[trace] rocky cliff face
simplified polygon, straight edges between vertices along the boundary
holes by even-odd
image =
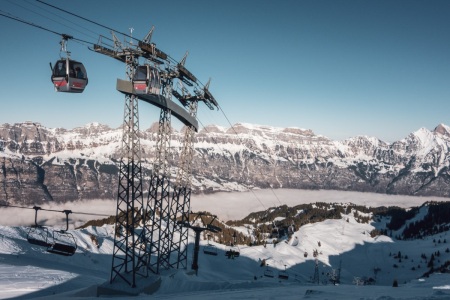
[[[249,188],[280,188],[331,189],[414,195],[430,195],[450,197],[450,128],[442,123],[432,131],[423,128],[394,143],[386,143],[372,137],[360,136],[342,141],[333,141],[325,137],[316,135],[310,130],[295,128],[278,128],[248,124],[237,124],[230,129],[212,125],[204,128],[195,136],[195,154],[193,162],[193,193],[222,191],[245,190]],[[83,199],[116,199],[118,166],[122,133],[121,128],[112,129],[104,125],[94,123],[72,130],[47,128],[37,123],[28,122],[0,125],[0,202],[30,204],[50,201],[61,202]],[[141,133],[142,165],[144,177],[144,190],[148,189],[148,181],[152,163],[155,158],[155,143],[157,135],[157,125]],[[171,174],[176,174],[183,141],[183,133],[174,131],[171,140]]]

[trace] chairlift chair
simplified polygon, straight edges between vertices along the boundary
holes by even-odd
[[[34,206],[33,209],[35,209],[35,224],[31,226],[28,232],[27,237],[27,241],[31,244],[32,244],[43,247],[49,247],[51,244],[51,236],[47,228],[38,224],[37,221],[37,211],[41,209],[40,207]]]
[[[66,230],[53,231],[53,244],[50,245],[47,250],[48,252],[60,255],[69,256],[74,255],[77,249],[77,244],[75,239],[72,234],[67,232],[68,228],[68,215],[73,212],[69,210],[65,210],[62,212],[66,214]]]
[[[285,271],[279,271],[278,276],[278,278],[286,280],[289,278],[289,274]]]
[[[274,277],[274,273],[273,270],[272,270],[267,267],[265,271],[264,272],[264,276],[267,277],[272,278]]]
[[[204,247],[203,252],[204,254],[216,256],[218,255],[218,253],[217,249],[214,245],[208,244],[208,245]]]
[[[237,242],[237,238],[236,233],[235,231],[233,235],[233,240],[234,242],[229,250],[225,252],[225,255],[229,258],[235,258],[240,256],[240,252],[239,248],[236,243]]]
[[[210,255],[217,256],[218,254],[217,248],[214,245],[210,244],[209,239],[210,239],[210,235],[208,235],[208,243],[203,249],[203,253],[207,255]]]
[[[225,252],[225,256],[227,256],[229,258],[236,258],[240,256],[240,252],[238,247],[236,246],[232,246],[230,249]]]
[[[161,86],[161,80],[159,70],[149,65],[141,65],[136,68],[133,77],[133,87],[136,94],[159,94]]]
[[[77,249],[77,246],[76,241],[72,234],[68,233],[67,231],[61,230],[59,231],[54,231],[53,233],[53,237],[54,243],[48,247],[47,251],[51,253],[57,254],[59,255],[70,256],[74,255]]]
[[[287,271],[286,270],[286,265],[283,266],[285,266],[285,270],[283,271],[279,271],[278,276],[279,279],[282,279],[287,280],[289,277],[289,275]]]

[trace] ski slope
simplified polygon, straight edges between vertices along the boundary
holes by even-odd
[[[441,256],[434,261],[436,266],[450,259],[450,253],[445,252],[450,245],[450,237],[446,232],[420,240],[401,241],[385,236],[371,237],[369,233],[377,224],[358,223],[351,213],[337,220],[329,220],[304,226],[294,233],[290,241],[258,246],[239,245],[240,256],[230,260],[223,254],[228,250],[227,246],[211,242],[218,250],[218,256],[206,255],[202,252],[208,242],[202,239],[199,261],[199,270],[196,276],[190,269],[193,245],[189,244],[188,270],[168,270],[160,273],[161,285],[150,297],[160,299],[321,299],[450,299],[450,274],[434,274],[428,278],[420,278],[427,270],[427,262],[420,258],[422,254],[430,255],[438,251]],[[77,240],[78,249],[75,255],[68,257],[51,254],[41,247],[29,244],[26,239],[28,228],[23,226],[0,226],[0,299],[96,299],[109,297],[105,295],[97,296],[97,285],[109,285],[113,245],[112,225],[70,231]],[[340,285],[332,285],[326,277],[334,272],[341,266]],[[319,284],[312,282],[316,267],[313,253],[316,249],[318,254],[318,266]],[[278,274],[286,269],[288,280],[278,278]],[[370,278],[376,282],[371,285],[357,285]],[[96,235],[98,242],[98,248],[91,239],[90,235]],[[267,270],[274,274],[273,278],[263,276]],[[398,280],[399,288],[391,287],[394,280]],[[121,293],[121,283],[113,285]],[[130,299],[125,295],[118,295],[117,299]],[[149,298],[144,293],[134,298]],[[192,231],[188,240],[192,243],[194,237]],[[145,285],[145,278],[137,283]],[[402,259],[396,257],[400,251]],[[267,265],[261,266],[263,259]]]

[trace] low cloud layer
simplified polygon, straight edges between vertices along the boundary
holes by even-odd
[[[252,212],[261,211],[265,210],[269,208],[284,205],[293,206],[303,204],[319,202],[334,203],[351,203],[370,207],[391,206],[396,206],[404,208],[419,206],[428,201],[450,201],[450,198],[413,196],[391,195],[372,193],[326,190],[307,190],[285,189],[267,189],[244,192],[224,192],[206,195],[191,195],[191,209],[194,211],[207,211],[218,216],[222,221],[235,220],[239,220],[245,217]]]
[[[324,190],[267,189],[243,192],[224,192],[205,195],[191,195],[191,211],[207,211],[218,216],[223,221],[242,219],[252,212],[261,211],[284,204],[291,206],[308,203],[322,202],[331,203],[350,203],[372,207],[387,206],[396,206],[404,208],[419,206],[428,201],[450,201],[450,198],[393,195],[383,194]],[[57,211],[38,211],[38,225],[52,226],[59,229],[65,229],[65,215],[62,211],[67,209],[74,211],[69,216],[69,230],[84,224],[89,220],[102,219],[116,214],[116,200],[90,200],[73,202],[59,205],[41,205],[43,209]],[[9,226],[29,226],[34,224],[35,213],[34,209],[25,209],[0,207],[0,225]]]

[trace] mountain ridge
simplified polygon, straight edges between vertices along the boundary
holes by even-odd
[[[432,130],[421,128],[398,141],[387,143],[377,138],[361,135],[337,142],[321,135],[316,135],[312,130],[294,127],[284,128],[244,123],[238,123],[229,128],[215,125],[209,125],[200,130],[195,136],[192,189],[194,193],[208,193],[220,191],[238,191],[261,188],[329,189],[411,195],[420,195],[450,197],[450,127],[441,123]],[[29,203],[43,201],[55,201],[60,202],[84,199],[116,199],[117,174],[122,133],[121,127],[114,129],[106,125],[94,122],[70,130],[62,128],[48,128],[36,122],[28,122],[0,125],[0,201],[8,203]],[[157,137],[157,123],[140,132],[144,182],[148,181],[155,155],[154,151]],[[183,128],[179,131],[173,130],[171,137],[171,155],[169,159],[171,175],[176,175],[183,142]],[[149,187],[145,182],[144,189]]]

